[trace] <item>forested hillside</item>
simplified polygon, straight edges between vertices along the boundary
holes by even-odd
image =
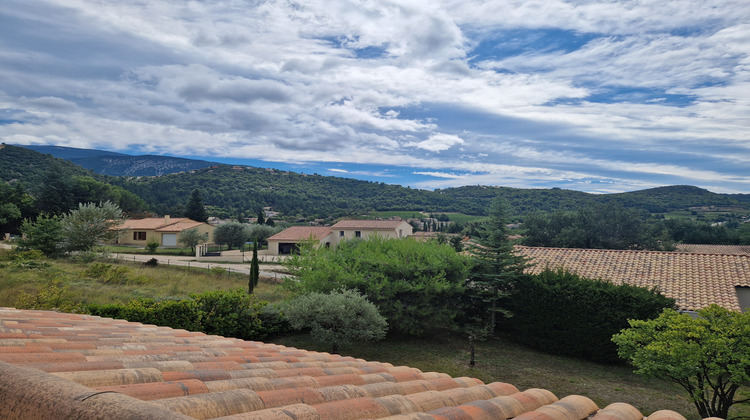
[[[136,195],[115,184],[115,178],[97,174],[65,160],[17,146],[3,145],[0,148],[0,181],[30,195],[35,201],[30,214],[23,214],[23,218],[28,217],[35,217],[38,212],[44,212],[52,214],[61,214],[76,207],[79,202],[99,202],[109,200],[116,204],[124,211],[130,214],[138,214],[148,210],[148,204]]]
[[[490,201],[496,196],[503,196],[509,205],[509,217],[515,222],[534,212],[573,211],[596,204],[613,203],[635,210],[656,213],[683,211],[688,214],[718,207],[723,211],[747,214],[750,210],[750,194],[718,194],[692,186],[671,186],[626,193],[598,195],[563,189],[525,189],[483,186],[470,186],[432,191],[358,180],[242,166],[217,165],[192,171],[152,177],[114,177],[97,174],[67,161],[21,147],[5,146],[0,150],[0,179],[12,185],[20,183],[34,196],[40,197],[47,177],[50,182],[62,182],[76,201],[112,199],[126,211],[137,212],[146,208],[158,214],[181,215],[193,189],[200,190],[211,215],[222,217],[253,216],[263,207],[269,206],[291,220],[320,218],[325,219],[362,214],[372,211],[402,210],[441,213],[456,212],[484,216]],[[79,158],[86,158],[72,149],[63,151]]]
[[[42,153],[47,153],[59,158],[68,160],[74,163],[99,174],[117,176],[155,176],[181,172],[204,168],[215,164],[207,161],[156,155],[144,155],[136,156],[106,151],[90,149],[83,149],[55,146],[39,146],[31,145],[23,147]]]

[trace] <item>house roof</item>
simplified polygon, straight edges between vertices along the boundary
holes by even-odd
[[[564,420],[585,419],[597,412],[595,419],[641,420],[644,416],[629,404],[615,403],[600,410],[594,402],[585,396],[558,397],[544,389],[518,390],[514,385],[498,382],[486,384],[477,379],[466,377],[453,378],[443,373],[425,372],[412,368],[275,345],[86,315],[0,308],[0,418],[62,418],[173,419],[204,418],[286,420],[385,418],[392,419],[473,419]],[[675,412],[657,411],[651,419],[685,419]]]
[[[693,244],[680,244],[676,246],[678,251],[683,252],[711,254],[743,255],[750,255],[750,245],[715,245]]]
[[[609,280],[615,284],[625,283],[650,288],[656,287],[665,295],[675,299],[679,309],[693,311],[701,309],[714,303],[731,310],[741,311],[735,287],[739,286],[750,287],[750,255],[731,255],[646,251],[517,247],[520,253],[530,258],[535,265],[527,270],[535,274],[546,268],[564,268],[585,278]]]
[[[315,240],[321,240],[332,233],[331,227],[309,226],[292,226],[268,238],[268,241],[303,241],[311,238]]]
[[[146,218],[142,219],[130,219],[123,221],[123,223],[113,229],[116,230],[153,230],[161,232],[179,232],[196,227],[203,224],[202,222],[198,222],[187,218]]]
[[[342,220],[331,226],[331,230],[342,229],[364,229],[387,230],[395,229],[403,223],[408,223],[403,220]]]
[[[153,230],[161,228],[165,226],[190,219],[182,218],[145,218],[143,219],[130,219],[123,221],[123,223],[117,227],[118,230],[131,229]]]
[[[183,232],[181,231],[192,229],[204,224],[204,223],[191,220],[192,219],[185,219],[156,229],[157,232]]]

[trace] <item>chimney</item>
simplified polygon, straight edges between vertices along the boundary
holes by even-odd
[[[170,215],[165,215],[164,217],[164,221],[167,222],[170,220]]]

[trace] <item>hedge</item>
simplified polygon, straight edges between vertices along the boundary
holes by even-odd
[[[611,340],[612,336],[628,326],[628,319],[656,319],[665,308],[674,308],[674,300],[666,297],[657,291],[625,284],[617,285],[605,281],[585,279],[564,270],[546,270],[540,274],[526,276],[514,286],[513,294],[503,304],[513,315],[503,321],[503,326],[511,332],[513,339],[548,353],[574,356],[600,362],[618,362],[616,345]]]

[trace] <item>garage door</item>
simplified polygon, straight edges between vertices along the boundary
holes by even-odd
[[[165,247],[176,247],[177,245],[177,234],[175,233],[166,233],[162,234],[162,246]]]

